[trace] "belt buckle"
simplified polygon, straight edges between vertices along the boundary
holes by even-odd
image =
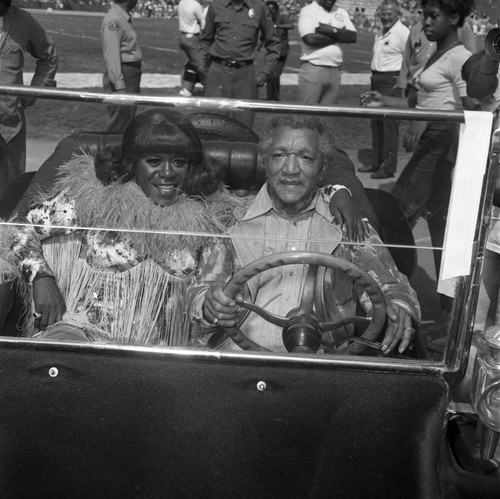
[[[239,69],[237,68],[241,67],[240,63],[236,61],[226,61],[226,63],[227,67],[232,68]]]

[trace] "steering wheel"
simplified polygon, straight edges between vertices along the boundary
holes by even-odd
[[[283,341],[288,351],[307,353],[315,353],[321,345],[321,333],[355,322],[369,323],[368,327],[361,337],[346,338],[345,342],[354,339],[354,343],[338,348],[335,354],[358,354],[379,335],[386,321],[386,307],[384,295],[375,280],[358,266],[343,259],[324,253],[301,251],[297,252],[283,252],[258,259],[237,272],[224,287],[225,294],[234,300],[243,285],[251,278],[263,272],[280,266],[302,264],[309,265],[300,306],[290,311],[286,317],[279,317],[254,304],[243,301],[237,304],[242,307],[254,312],[273,324],[283,328]],[[313,309],[316,294],[319,266],[344,272],[366,292],[372,304],[373,315],[371,319],[364,317],[353,317],[336,323],[328,322],[319,322]],[[228,336],[241,348],[245,350],[269,351],[246,336],[238,326],[223,328]],[[214,347],[221,343],[220,336],[217,343],[213,342],[210,346]]]

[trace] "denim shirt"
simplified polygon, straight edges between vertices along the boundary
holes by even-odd
[[[366,245],[342,245],[342,231],[334,222],[326,199],[318,193],[307,208],[294,217],[288,217],[274,208],[265,183],[246,213],[235,212],[235,223],[229,230],[232,239],[227,243],[219,241],[205,250],[193,284],[189,287],[187,304],[189,319],[198,325],[198,333],[203,344],[203,336],[214,331],[203,318],[202,305],[208,287],[215,282],[224,283],[236,272],[258,258],[285,251],[312,251],[326,253],[343,258],[356,264],[372,276],[380,286],[387,301],[398,304],[407,310],[417,323],[420,319],[420,308],[414,291],[403,274],[399,273],[389,253],[374,230],[372,229]],[[301,264],[278,267],[260,274],[249,281],[245,287],[244,296],[272,313],[283,317],[300,304],[307,267]],[[353,283],[343,272],[326,270],[320,285],[321,292],[315,307],[319,320],[337,321],[354,315],[355,305]],[[280,328],[271,324],[256,314],[247,315],[244,310],[240,322],[241,330],[251,339],[266,348],[276,351],[284,351]],[[340,328],[328,340],[336,340],[353,334],[352,328]],[[231,341],[227,341],[223,348],[235,350],[240,349]],[[369,311],[370,302],[364,299],[362,305]]]
[[[27,12],[12,5],[4,16],[4,23],[0,41],[0,84],[5,85],[23,85],[24,53],[28,53],[36,59],[36,66],[31,86],[37,86],[52,87],[56,86],[55,75],[57,70],[58,60],[57,53],[52,41],[37,21]],[[24,107],[24,102],[22,98],[1,96],[0,101],[0,134],[7,143],[20,131],[22,124],[20,109]]]

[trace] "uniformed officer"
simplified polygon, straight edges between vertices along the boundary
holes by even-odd
[[[26,11],[15,6],[11,6],[11,0],[0,0],[0,85],[22,85],[26,53],[30,54],[36,62],[33,78],[30,86],[55,87],[56,83],[55,79],[58,63],[57,52],[52,41],[40,24]],[[35,100],[13,96],[1,96],[0,101],[0,190],[18,175],[25,172],[26,148],[26,124],[24,112],[24,108],[33,104]]]
[[[259,0],[213,0],[208,9],[205,25],[200,38],[200,64],[199,74],[206,75],[205,88],[205,96],[210,97],[249,99],[257,99],[257,88],[264,85],[268,79],[280,55],[280,42],[270,15],[264,3]],[[265,50],[265,61],[260,73],[256,78],[253,64],[261,32]],[[239,119],[250,126],[254,117],[250,112]]]
[[[115,0],[104,18],[101,27],[101,37],[102,47],[106,68],[103,78],[103,86],[105,91],[121,93],[140,93],[142,51],[137,42],[137,36],[133,26],[130,14],[137,4],[137,0]],[[107,129],[108,133],[122,133],[135,114],[135,106],[115,106],[108,106],[108,120]]]

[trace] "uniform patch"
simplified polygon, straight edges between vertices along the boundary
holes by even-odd
[[[249,8],[248,14],[250,18],[253,18],[255,16],[255,12],[253,8],[251,8],[250,10]]]
[[[344,15],[341,13],[335,13],[334,17],[339,21],[344,21]]]
[[[108,25],[108,29],[111,30],[115,31],[119,29],[119,25],[116,21],[114,22],[113,22]]]

